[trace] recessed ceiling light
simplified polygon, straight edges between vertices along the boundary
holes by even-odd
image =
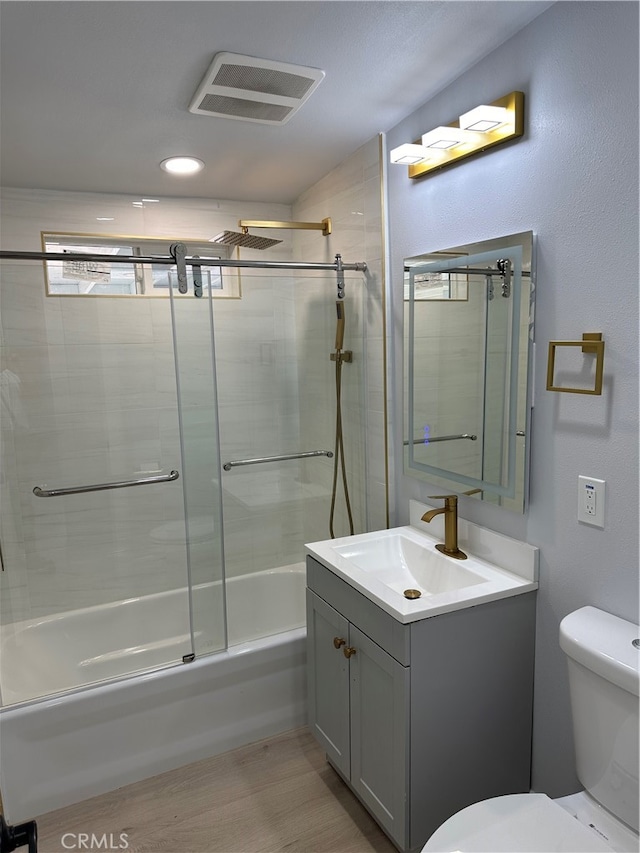
[[[114,221],[115,218],[113,217],[96,217],[96,220],[99,221]]]
[[[192,175],[198,172],[204,168],[204,162],[194,157],[172,157],[161,161],[160,167],[171,174],[183,176]]]

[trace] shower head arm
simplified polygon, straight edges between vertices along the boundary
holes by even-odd
[[[332,232],[332,224],[330,218],[326,218],[319,222],[281,221],[238,220],[238,226],[245,231],[249,228],[268,228],[298,230],[318,230],[322,231],[323,236],[329,236]]]

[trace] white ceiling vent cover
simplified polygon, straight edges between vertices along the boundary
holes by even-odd
[[[197,90],[189,106],[189,111],[195,114],[221,117],[270,124],[285,124],[313,92],[325,76],[324,72],[318,69],[224,52],[216,55],[211,66]]]

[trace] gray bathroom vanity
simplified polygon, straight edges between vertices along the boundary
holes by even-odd
[[[309,725],[331,764],[401,851],[418,850],[445,819],[475,801],[508,793],[528,792],[530,788],[530,772],[536,583],[522,585],[501,597],[413,619],[414,613],[393,614],[341,576],[339,570],[307,554],[307,598]]]

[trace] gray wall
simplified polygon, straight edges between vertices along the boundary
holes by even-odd
[[[387,134],[388,149],[413,140],[434,126],[448,123],[466,110],[515,90],[525,91],[526,133],[523,139],[422,180],[408,180],[406,167],[389,166],[390,272],[394,331],[394,458],[401,460],[402,388],[401,374],[402,262],[404,256],[531,229],[537,237],[536,381],[532,434],[530,504],[524,516],[462,498],[461,516],[541,548],[534,718],[534,789],[558,796],[577,791],[565,660],[558,646],[558,624],[565,614],[589,603],[633,621],[638,614],[638,5],[630,2],[559,2]],[[602,331],[606,342],[604,391],[601,397],[552,393],[545,390],[547,341],[558,339],[578,340],[584,331]],[[604,530],[577,522],[577,478],[580,473],[607,480],[607,509]],[[396,462],[397,523],[407,522],[409,498],[425,499],[433,491],[428,485],[405,476]]]

